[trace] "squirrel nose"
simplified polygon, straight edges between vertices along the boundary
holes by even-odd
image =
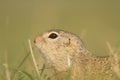
[[[34,39],[34,43],[36,43],[36,39]]]
[[[42,39],[42,37],[38,36],[34,39],[34,43],[37,43],[41,41]]]

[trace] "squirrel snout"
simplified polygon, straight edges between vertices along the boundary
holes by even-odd
[[[42,39],[42,37],[38,36],[34,39],[34,42],[35,44],[41,41]]]
[[[33,42],[36,43],[36,39],[35,38]]]

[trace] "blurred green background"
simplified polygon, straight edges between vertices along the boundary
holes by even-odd
[[[38,34],[44,31],[46,31],[50,29],[61,29],[69,31],[81,36],[87,48],[96,55],[104,55],[108,54],[109,51],[106,44],[106,40],[110,42],[112,46],[119,47],[120,45],[120,0],[70,0],[0,0],[0,68],[1,68],[5,61],[4,62],[4,57],[5,53],[7,53],[8,65],[16,67],[23,58],[27,53],[27,51],[29,51],[28,39],[29,39],[33,42],[34,37]],[[34,49],[34,54],[38,56],[38,51]],[[32,62],[30,64],[33,62],[28,59],[28,62]],[[28,63],[24,64],[28,66]],[[34,44],[33,47],[35,47]]]

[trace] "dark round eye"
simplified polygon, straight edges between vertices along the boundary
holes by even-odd
[[[58,37],[59,36],[55,33],[51,33],[49,36],[49,38],[54,39]]]

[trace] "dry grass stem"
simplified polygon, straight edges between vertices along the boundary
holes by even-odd
[[[4,54],[5,60],[5,65],[4,63],[6,77],[7,80],[11,80],[10,77],[10,72],[8,66],[7,54],[5,50],[5,56]]]
[[[69,69],[71,67],[71,63],[70,56],[68,53],[67,57],[67,61]]]
[[[120,69],[119,62],[119,58],[117,54],[119,52],[115,52],[115,50],[114,50],[109,42],[106,42],[107,45],[110,52],[109,55],[110,53],[113,57],[114,62],[112,63],[116,64],[112,66],[114,71],[119,78],[120,78]]]
[[[36,71],[38,76],[40,76],[39,73],[39,71],[37,63],[34,55],[33,52],[31,44],[31,42],[32,41],[28,40],[30,50],[32,58],[34,65]]]

